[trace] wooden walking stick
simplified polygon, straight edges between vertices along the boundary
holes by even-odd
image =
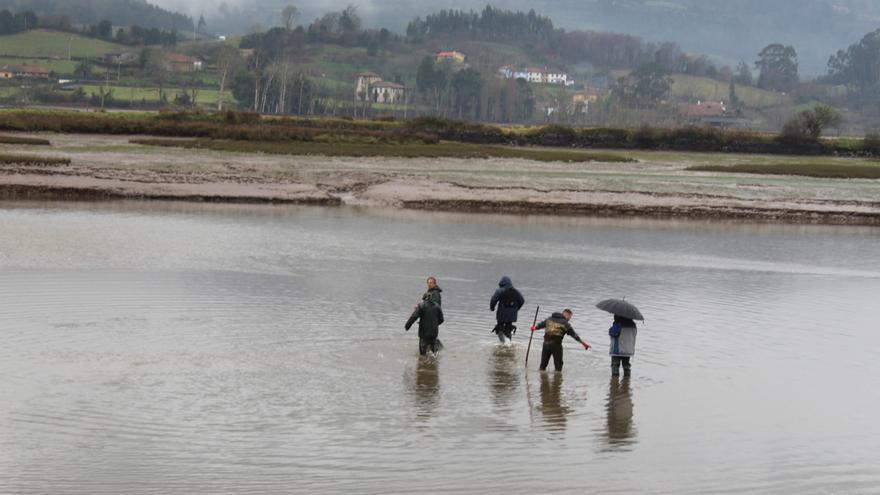
[[[527,349],[527,353],[525,359],[525,365],[527,369],[530,348],[532,340],[534,333],[532,330],[530,333],[530,337]],[[534,318],[533,325],[531,326],[535,326],[537,321],[538,312],[539,312],[540,307],[539,305],[536,309],[535,317]]]

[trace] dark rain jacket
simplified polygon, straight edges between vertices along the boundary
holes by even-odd
[[[439,287],[435,287],[430,289],[423,294],[422,299],[424,301],[430,300],[435,303],[439,306],[442,306],[442,299],[441,295],[442,291]]]
[[[497,308],[496,318],[498,323],[512,323],[517,321],[518,315],[518,311],[524,304],[524,299],[520,292],[514,288],[512,283],[509,277],[505,276],[500,279],[499,285],[492,297],[490,301],[490,310],[494,311]]]
[[[582,340],[574,330],[562,313],[556,312],[551,315],[551,317],[537,324],[536,328],[545,330],[544,338],[545,342],[561,342],[566,334],[583,344]]]
[[[430,298],[418,304],[415,310],[404,326],[407,332],[417,319],[419,322],[419,337],[423,339],[436,339],[439,332],[439,327],[444,321],[443,313],[440,305],[433,302]]]

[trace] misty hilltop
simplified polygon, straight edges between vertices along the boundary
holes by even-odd
[[[858,40],[864,33],[875,29],[880,21],[880,3],[868,0],[639,0],[497,0],[490,3],[496,7],[517,10],[534,10],[551,18],[555,25],[567,29],[586,29],[634,34],[650,41],[675,41],[687,51],[712,55],[734,65],[741,60],[751,63],[763,46],[777,42],[794,46],[798,53],[802,72],[806,74],[825,74],[828,57],[837,50]],[[464,3],[450,0],[360,1],[341,0],[333,2],[314,0],[153,0],[156,4],[194,16],[204,15],[211,30],[221,35],[247,31],[256,25],[264,28],[279,24],[281,10],[290,3],[299,7],[302,22],[307,22],[329,10],[354,3],[366,24],[371,27],[384,27],[401,34],[412,19],[444,9],[482,10],[487,2]]]

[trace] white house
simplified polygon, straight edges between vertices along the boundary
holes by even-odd
[[[510,65],[504,65],[498,69],[499,75],[504,78],[509,79],[527,78],[527,73],[521,69],[517,69]]]
[[[362,72],[357,74],[356,75],[356,84],[355,97],[356,101],[367,101],[370,96],[371,98],[371,86],[374,84],[382,81],[382,77],[373,72]]]
[[[526,78],[529,82],[536,83],[542,83],[546,82],[546,78],[544,69],[532,67],[526,69]]]
[[[566,73],[558,71],[549,71],[544,68],[540,68],[532,67],[524,69],[517,69],[509,65],[505,65],[498,69],[500,75],[505,78],[510,79],[515,79],[522,78],[532,83],[545,84],[569,85],[573,84]]]
[[[564,73],[558,72],[545,72],[546,82],[550,84],[555,84],[568,85],[568,75]]]
[[[391,82],[383,81],[374,83],[370,87],[372,101],[378,103],[400,103],[404,102],[406,89],[403,85]]]

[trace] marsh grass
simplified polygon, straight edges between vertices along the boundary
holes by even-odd
[[[579,151],[535,149],[442,142],[437,144],[340,142],[336,141],[323,142],[317,139],[309,142],[268,142],[200,139],[189,140],[171,139],[135,139],[131,143],[153,146],[178,147],[232,152],[360,157],[376,157],[380,156],[410,158],[475,158],[479,159],[496,158],[526,159],[545,162],[632,162],[632,159],[611,153],[599,153]]]
[[[0,135],[0,144],[34,145],[51,145],[50,141],[46,139],[26,137],[4,135]]]
[[[0,155],[0,165],[16,164],[17,165],[43,165],[47,166],[60,165],[68,165],[72,162],[69,158],[47,157],[43,157],[28,155],[5,155]]]
[[[341,120],[328,123],[321,121],[321,125],[310,125],[307,119],[261,119],[257,114],[237,113],[206,114],[192,113],[161,113],[157,115],[145,115],[89,114],[81,112],[0,111],[0,130],[24,132],[50,132],[117,135],[142,135],[240,140],[273,142],[290,141],[353,142],[434,143],[438,141],[437,135],[397,127],[362,126],[356,122],[349,127],[332,127],[345,121]]]
[[[738,153],[754,154],[868,157],[879,155],[875,141],[848,140],[844,139],[792,140],[745,131],[727,131],[705,127],[687,126],[672,128],[652,128],[647,126],[637,129],[599,128],[578,128],[555,125],[525,128],[509,128],[463,121],[426,117],[403,121],[388,119],[360,120],[343,118],[269,117],[247,112],[173,112],[121,114],[22,110],[0,111],[0,131],[133,135],[145,135],[162,137],[205,138],[220,140],[275,142],[306,142],[354,144],[405,144],[414,149],[444,141],[452,141],[477,146],[507,146],[579,149],[649,150],[664,151]],[[401,149],[395,156],[427,156],[423,152],[407,155]],[[568,156],[555,156],[553,160],[579,160]],[[372,150],[363,150],[358,155],[374,156]],[[492,156],[509,156],[501,152],[493,152]]]
[[[815,163],[808,164],[800,163],[774,163],[770,164],[746,164],[724,165],[702,165],[689,167],[685,170],[694,171],[733,173],[743,173],[767,175],[779,175],[802,176],[818,178],[849,179],[880,179],[880,164],[849,164]]]

